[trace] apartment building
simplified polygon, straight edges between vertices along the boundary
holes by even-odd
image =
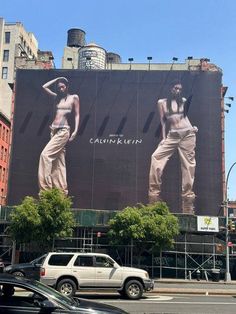
[[[0,18],[0,65],[1,69],[0,86],[1,95],[0,100],[0,110],[10,121],[12,112],[12,91],[10,87],[14,82],[15,72],[16,68],[15,59],[17,57],[27,57],[30,59],[37,59],[38,47],[38,43],[33,33],[26,31],[22,23],[18,22],[14,23],[8,23],[2,18]]]
[[[31,32],[27,32],[21,22],[17,22],[11,23],[7,22],[2,18],[0,18],[0,97],[0,205],[6,204],[8,174],[10,150],[11,134],[12,121],[14,110],[14,84],[16,72],[17,69],[50,69],[55,67],[54,65],[52,52],[48,51],[40,51],[38,48],[38,42],[33,33]]]
[[[10,123],[8,119],[2,114],[0,112],[0,205],[5,205],[6,203],[6,197],[8,178],[8,163],[9,157],[10,137]]]
[[[26,31],[21,22],[12,23],[8,23],[2,18],[0,18],[0,85],[0,205],[6,204],[8,169],[9,161],[10,139],[11,122],[13,110],[13,90],[16,66],[15,63],[15,58],[18,56],[27,56],[31,59],[37,58],[38,43],[33,34]]]

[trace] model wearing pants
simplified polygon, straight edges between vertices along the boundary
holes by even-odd
[[[166,139],[161,142],[153,154],[152,154],[149,178],[149,199],[150,203],[152,203],[160,200],[161,185],[162,181],[161,179],[163,171],[167,162],[173,154],[177,148],[179,153],[181,163],[182,181],[182,209],[184,213],[193,213],[194,209],[193,205],[195,197],[193,190],[193,186],[195,173],[195,167],[196,165],[195,156],[196,136],[197,128],[193,127],[190,129],[184,129],[170,130],[167,135]]]
[[[68,192],[66,175],[65,152],[65,146],[69,139],[70,135],[70,127],[66,126],[61,128],[51,126],[51,138],[50,140],[43,150],[40,156],[38,174],[39,182],[39,186],[40,190],[47,190],[53,188],[60,188],[67,196]]]

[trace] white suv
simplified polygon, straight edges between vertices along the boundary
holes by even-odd
[[[105,254],[97,253],[60,253],[50,252],[46,257],[41,267],[40,276],[40,280],[47,285],[55,287],[58,291],[69,296],[73,296],[77,290],[90,289],[116,289],[122,295],[132,299],[138,299],[142,297],[143,291],[149,291],[153,289],[155,283],[149,277],[148,273],[141,269],[129,267],[122,267],[109,256]]]

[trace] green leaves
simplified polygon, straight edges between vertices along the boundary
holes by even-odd
[[[46,191],[40,192],[38,200],[28,196],[24,199],[21,205],[15,207],[15,208],[11,215],[11,221],[10,230],[12,237],[22,243],[28,243],[36,239],[38,243],[45,247],[52,245],[55,238],[62,237],[68,237],[72,235],[75,224],[75,219],[70,209],[72,204],[71,198],[67,197],[59,189],[52,189]]]
[[[108,234],[113,244],[129,244],[132,238],[135,244],[139,247],[139,250],[152,249],[150,248],[158,249],[171,247],[174,238],[179,232],[178,219],[170,213],[166,203],[162,202],[158,202],[150,205],[144,205],[140,204],[136,207],[127,207],[122,211],[116,214],[114,218],[109,221],[110,229]]]
[[[26,243],[31,241],[31,235],[35,233],[35,229],[36,231],[39,226],[41,221],[40,216],[37,209],[37,204],[34,198],[27,196],[24,200],[21,205],[15,207],[12,213],[11,214],[11,219],[10,232],[12,236],[15,240],[19,240],[22,242]]]
[[[123,242],[130,241],[131,238],[135,239],[139,239],[144,237],[144,232],[141,212],[135,207],[127,207],[122,211],[116,214],[114,218],[110,220],[109,224],[111,228],[108,234],[113,238],[114,237],[115,242]]]

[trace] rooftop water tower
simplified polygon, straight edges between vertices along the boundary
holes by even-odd
[[[73,29],[69,29],[67,33],[68,33],[67,42],[67,46],[70,47],[83,47],[85,44],[85,34],[86,34],[83,30],[75,28],[71,28]]]

